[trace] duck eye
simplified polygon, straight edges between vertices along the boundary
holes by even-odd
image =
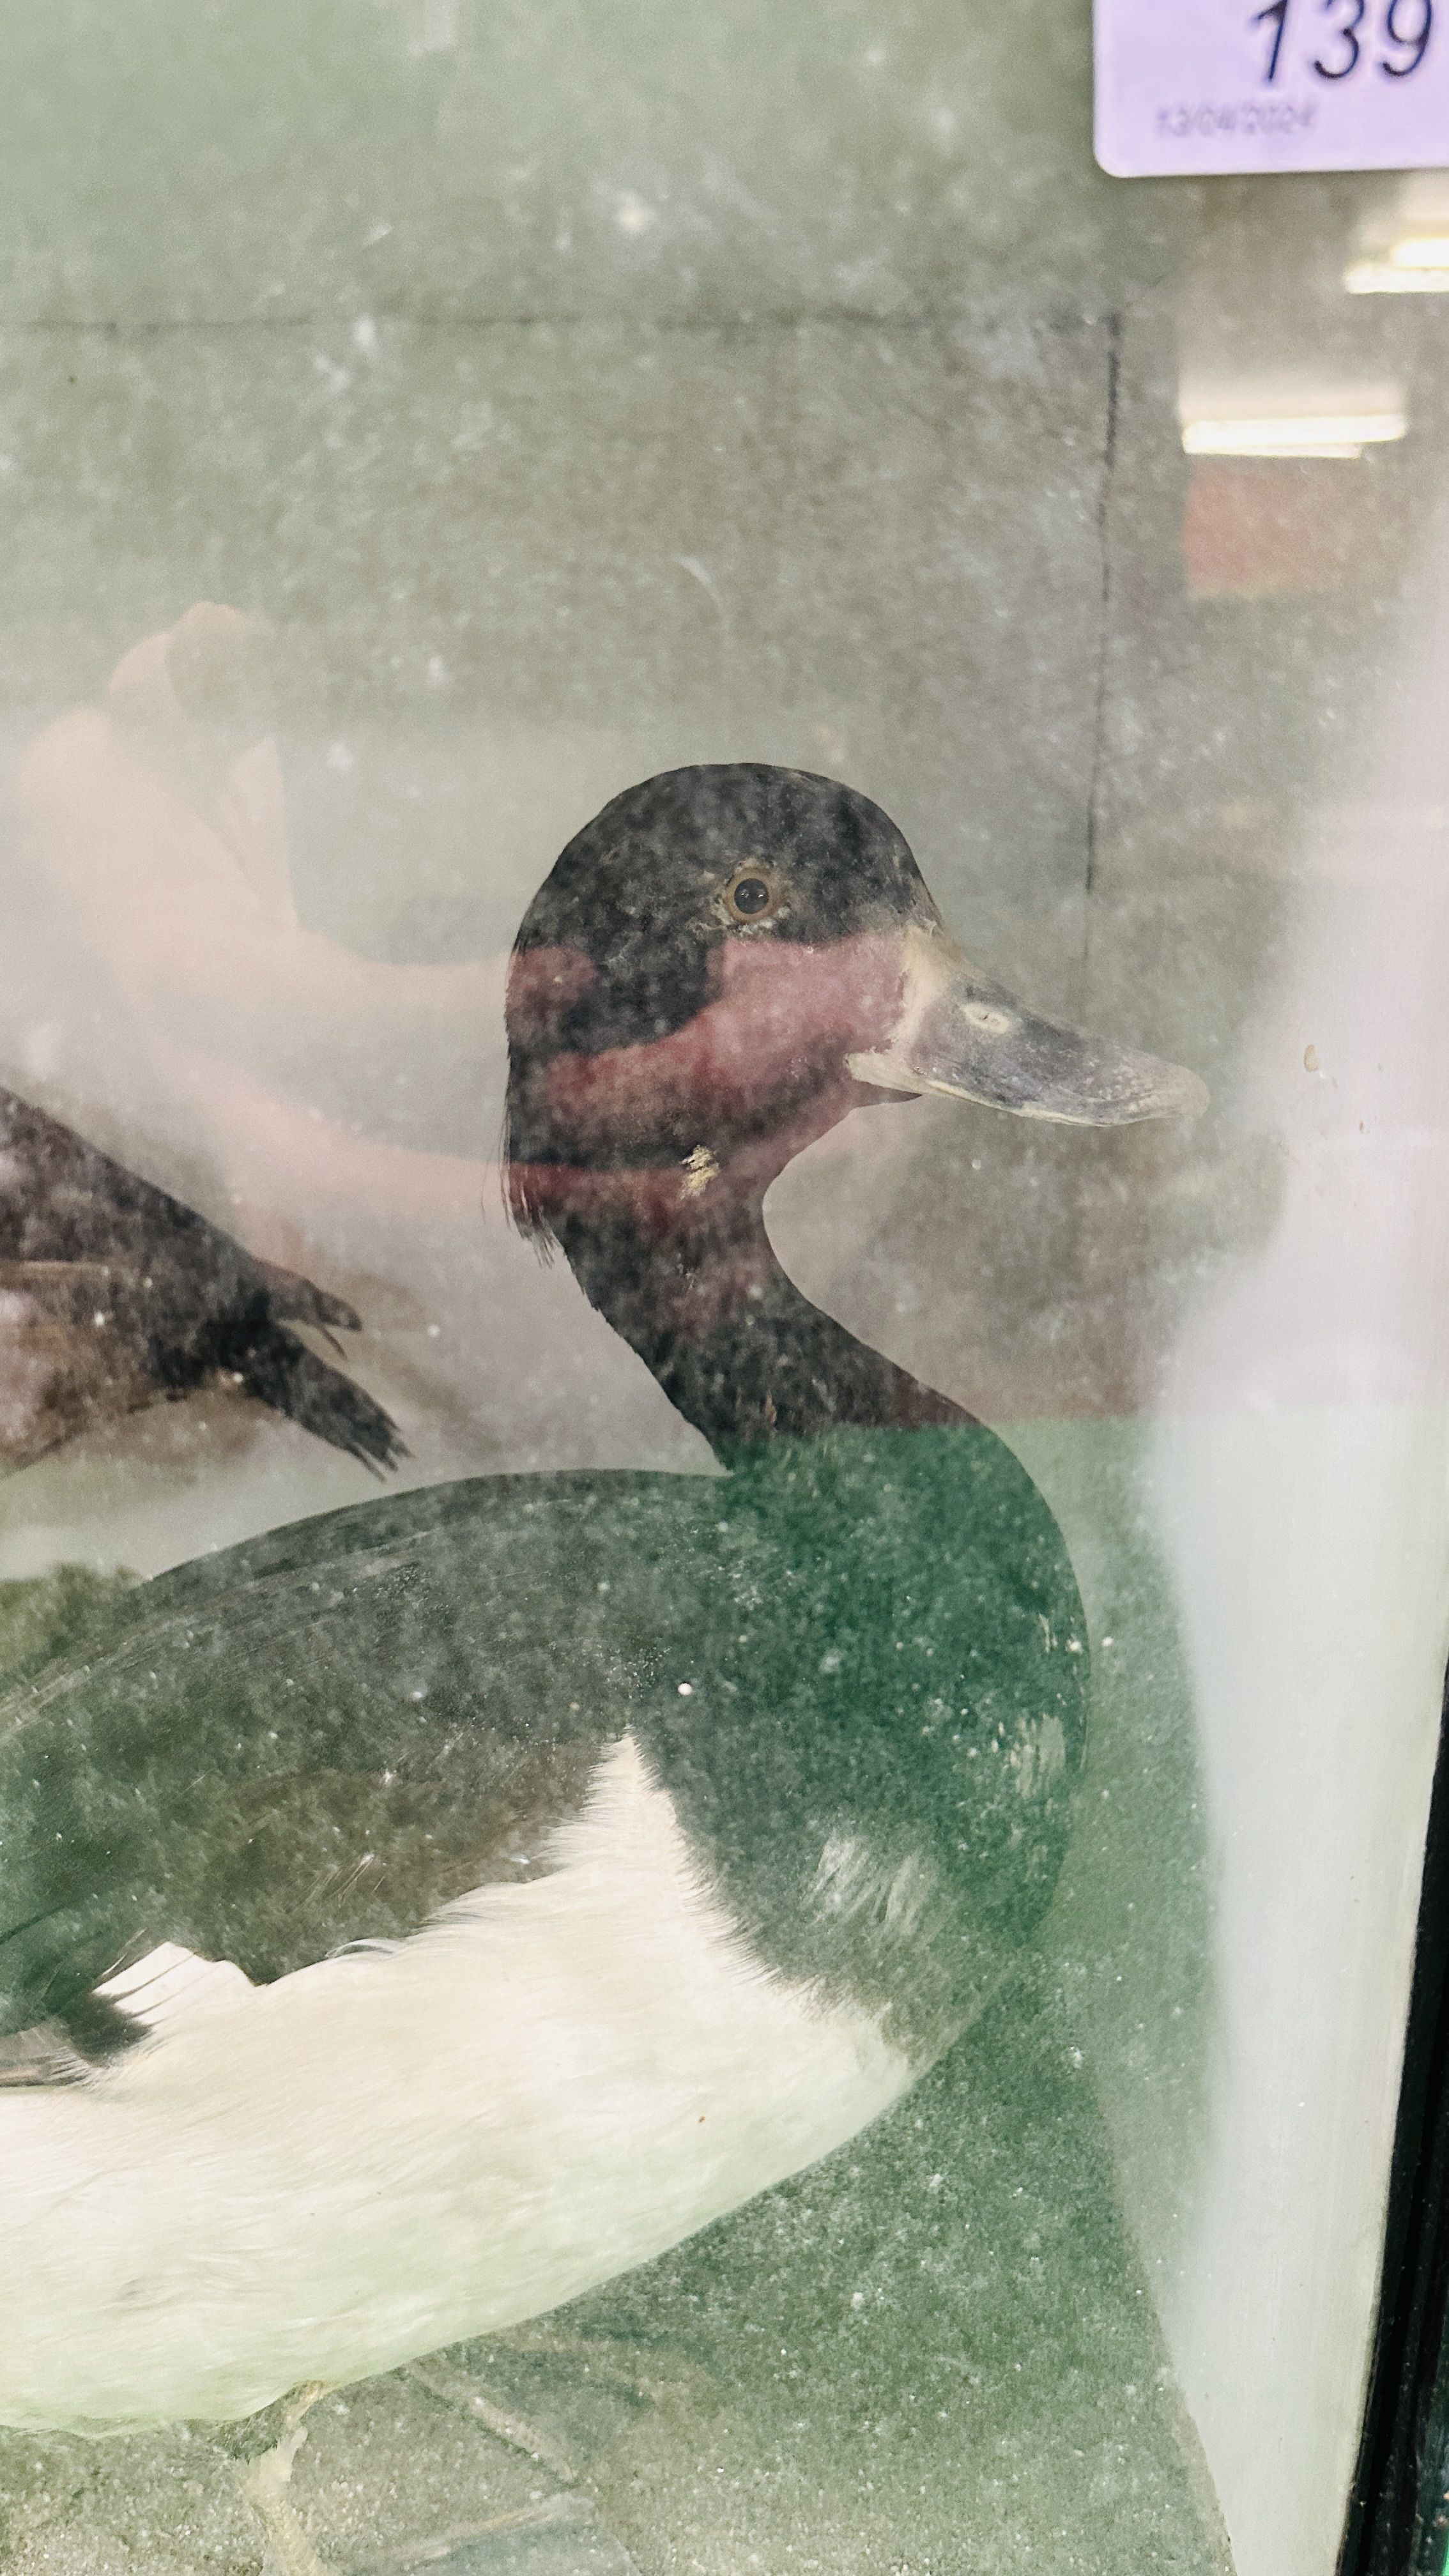
[[[715,920],[728,925],[765,926],[790,908],[788,893],[775,869],[766,861],[745,860],[738,863],[733,873],[717,886],[709,904]]]
[[[775,908],[775,892],[768,880],[760,874],[746,872],[734,881],[728,890],[727,901],[730,911],[738,918],[749,921],[758,920]]]

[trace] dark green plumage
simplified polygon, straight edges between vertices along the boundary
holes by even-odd
[[[0,1992],[8,2031],[57,2018],[92,2050],[105,2039],[90,1990],[119,1959],[171,1940],[267,1980],[358,1939],[400,1937],[469,1887],[539,1875],[551,1830],[578,1811],[600,1752],[629,1726],[675,1806],[705,1878],[764,1961],[888,2009],[895,2034],[930,2056],[982,2003],[1047,1903],[1062,1859],[1085,1726],[1086,1630],[1059,1531],[1024,1470],[989,1431],[841,1431],[737,1452],[724,1479],[616,1473],[491,1478],[372,1503],[283,1530],[139,1586],[50,1662],[14,1679],[0,1707]]]

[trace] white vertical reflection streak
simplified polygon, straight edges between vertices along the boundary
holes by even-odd
[[[1233,1111],[1285,1146],[1284,1198],[1267,1252],[1208,1294],[1179,1343],[1155,1455],[1161,1510],[1192,1662],[1216,1857],[1220,2056],[1206,2184],[1165,2323],[1217,2481],[1241,2576],[1326,2576],[1335,2560],[1362,2399],[1449,1614],[1449,1508],[1445,1403],[1449,1330],[1449,523],[1442,523],[1400,630],[1402,660],[1368,706],[1346,774],[1363,800],[1350,824],[1309,815],[1296,940],[1250,1031]]]

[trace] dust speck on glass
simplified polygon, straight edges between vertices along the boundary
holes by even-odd
[[[447,0],[57,1],[0,27],[0,506],[4,513],[0,1221],[0,2554],[12,2576],[367,2576],[966,2575],[1437,2576],[1449,2515],[1434,2218],[1443,1923],[1431,1832],[1449,1568],[1449,1036],[1449,176],[1432,172],[1113,180],[1093,164],[1086,8]],[[1388,34],[1446,43],[1425,0]]]

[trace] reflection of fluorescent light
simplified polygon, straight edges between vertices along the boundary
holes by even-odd
[[[1352,264],[1344,273],[1344,286],[1352,294],[1449,292],[1449,236],[1439,234],[1407,238],[1391,245],[1385,257],[1363,259]]]
[[[1409,427],[1403,387],[1391,377],[1295,367],[1250,370],[1189,363],[1180,382],[1178,408],[1183,448],[1188,455],[1266,459],[1359,459],[1368,447],[1403,440]]]
[[[1273,458],[1357,459],[1367,445],[1397,441],[1406,435],[1407,420],[1402,408],[1358,413],[1308,413],[1189,420],[1182,425],[1182,445],[1187,454]]]
[[[1390,261],[1397,267],[1415,269],[1449,267],[1449,235],[1422,235],[1395,242],[1390,251]]]
[[[1344,273],[1344,285],[1351,294],[1449,292],[1449,172],[1419,172],[1406,179],[1388,202],[1373,208],[1359,234],[1355,257]]]

